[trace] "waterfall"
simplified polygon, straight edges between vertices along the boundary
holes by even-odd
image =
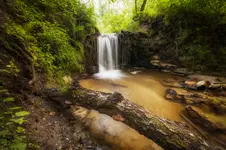
[[[119,56],[118,47],[118,38],[117,34],[113,34],[103,34],[102,35],[98,37],[98,41],[97,45],[98,51],[98,56],[99,72],[95,76],[99,78],[107,78],[105,79],[112,78],[119,78],[123,76],[123,74],[118,70],[119,68],[119,63],[118,58],[119,60],[118,54]]]
[[[118,69],[118,38],[116,34],[105,34],[98,37],[98,56],[99,72],[102,72],[107,70],[111,70]]]

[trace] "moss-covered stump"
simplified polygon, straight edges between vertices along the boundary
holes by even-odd
[[[148,111],[142,107],[126,99],[119,93],[106,93],[94,91],[79,87],[75,89],[68,91],[64,93],[58,92],[51,92],[48,96],[53,100],[64,103],[65,99],[69,100],[75,105],[79,105],[84,107],[102,111],[101,113],[109,114],[109,111],[112,110],[111,112],[115,112],[115,114],[119,114],[125,119],[124,123],[135,129],[145,136],[151,139],[158,144],[166,149],[182,150],[180,149],[187,150],[193,149],[200,150],[208,150],[222,149],[210,141],[205,140],[199,135],[187,127],[186,124],[170,121],[166,119],[157,116]]]

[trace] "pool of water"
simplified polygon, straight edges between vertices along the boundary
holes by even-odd
[[[180,77],[177,77],[158,72],[150,71],[152,72],[141,72],[137,74],[132,74],[128,72],[126,73],[125,71],[125,77],[124,77],[120,79],[111,80],[107,79],[96,79],[96,78],[81,80],[80,83],[83,87],[94,90],[98,91],[107,92],[111,92],[111,93],[115,91],[120,92],[124,97],[137,104],[138,104],[151,111],[155,114],[162,117],[167,118],[171,120],[178,121],[183,121],[179,114],[180,114],[180,112],[184,107],[182,104],[176,103],[169,101],[164,98],[164,94],[166,89],[166,87],[162,86],[160,82],[164,79],[173,79],[175,80]]]

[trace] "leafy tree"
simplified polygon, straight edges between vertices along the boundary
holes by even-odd
[[[2,37],[0,42],[9,53],[14,56],[20,57],[23,63],[31,66],[29,70],[34,80],[37,69],[49,79],[58,78],[64,74],[73,71],[81,72],[83,68],[83,41],[86,35],[95,32],[95,23],[92,19],[93,13],[93,7],[88,8],[78,0],[39,0],[35,1],[29,0],[7,0],[0,4],[0,8],[4,11],[5,17],[5,22],[3,27],[1,30]]]

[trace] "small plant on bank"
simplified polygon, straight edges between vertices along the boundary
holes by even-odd
[[[25,117],[30,114],[28,113],[30,112],[24,111],[22,107],[15,106],[14,103],[15,100],[14,97],[5,97],[1,96],[0,99],[0,109],[1,107],[0,116],[0,149],[9,150],[25,150],[27,146],[27,139],[25,135],[25,130],[22,125],[26,122],[26,121]],[[7,91],[2,88],[0,89],[5,91],[5,94]],[[2,92],[1,95],[3,94]]]

